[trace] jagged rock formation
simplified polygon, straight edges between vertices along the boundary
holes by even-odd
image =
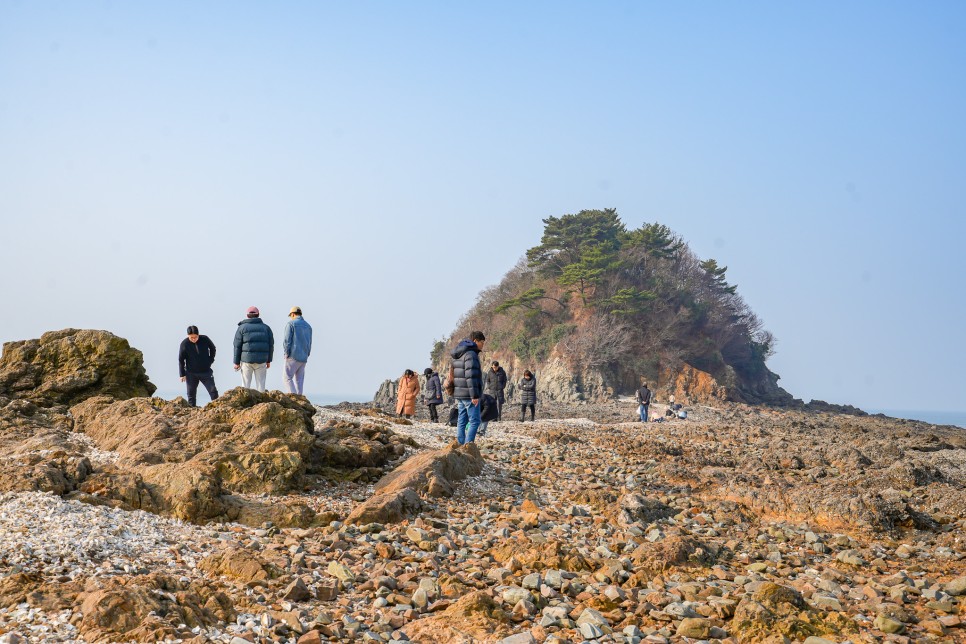
[[[384,423],[332,422],[314,433],[314,407],[304,397],[236,388],[203,408],[191,408],[181,397],[171,402],[145,397],[154,391],[143,370],[142,355],[123,339],[103,331],[67,330],[45,334],[40,340],[6,343],[0,365],[0,447],[7,459],[0,472],[0,491],[46,491],[83,501],[168,515],[192,522],[235,521],[257,525],[270,521],[280,525],[309,525],[316,514],[302,504],[252,500],[244,495],[284,495],[310,485],[315,477],[336,480],[367,480],[379,478],[390,461],[400,457],[413,442],[396,436]]]
[[[128,341],[106,331],[65,329],[43,334],[40,339],[5,343],[0,361],[0,405],[4,397],[29,401],[41,407],[55,407],[59,405],[71,405],[95,395],[107,395],[119,400],[140,396],[150,396],[157,388],[149,381],[144,369],[142,352],[129,346]]]
[[[396,522],[417,512],[422,506],[420,495],[435,497],[448,497],[453,495],[453,484],[470,476],[476,476],[482,471],[484,463],[475,442],[460,446],[454,442],[446,448],[414,456],[381,479],[375,486],[376,494],[353,510],[347,519],[348,523],[379,523]]]

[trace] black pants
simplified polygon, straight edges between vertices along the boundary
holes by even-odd
[[[192,406],[197,406],[197,393],[199,382],[204,385],[209,395],[211,400],[217,399],[219,395],[214,380],[213,374],[210,370],[209,372],[200,374],[196,373],[186,373],[187,395],[188,403]]]
[[[439,421],[437,409],[438,403],[429,403],[428,406],[430,417],[431,422],[435,423]]]
[[[496,398],[497,416],[495,420],[498,421],[502,420],[502,408],[505,400],[500,397]]]
[[[535,420],[535,404],[521,404],[521,423],[525,420],[526,416],[526,412],[529,407],[531,415],[531,420]]]

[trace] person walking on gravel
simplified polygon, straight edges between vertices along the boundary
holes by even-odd
[[[462,340],[453,351],[451,365],[453,376],[454,390],[453,395],[457,402],[458,415],[457,426],[457,440],[460,445],[474,441],[481,421],[480,414],[480,399],[483,393],[483,377],[479,355],[483,348],[486,338],[481,331],[473,331],[469,338]]]
[[[190,406],[196,406],[197,391],[199,383],[203,384],[212,400],[217,399],[219,395],[214,381],[213,372],[211,367],[215,358],[216,348],[212,341],[205,335],[200,335],[197,326],[192,325],[187,328],[187,336],[181,343],[179,353],[179,370],[181,381],[187,383],[187,398]]]
[[[642,382],[641,386],[637,391],[636,398],[639,405],[640,421],[646,423],[648,418],[648,411],[652,396],[652,392],[648,388],[646,382]]]
[[[288,393],[303,394],[304,373],[306,364],[311,351],[312,341],[312,327],[303,319],[301,307],[291,307],[289,315],[289,320],[286,324],[283,336],[284,373],[283,379]]]
[[[527,409],[529,408],[531,416],[531,421],[535,421],[535,405],[537,400],[536,391],[536,381],[533,373],[529,370],[525,370],[523,378],[519,381],[521,409],[521,422],[525,422]]]
[[[274,348],[274,338],[271,328],[260,319],[257,307],[252,306],[247,310],[246,319],[238,323],[233,343],[234,353],[234,369],[241,372],[243,386],[264,392],[267,370],[270,366],[273,358]],[[254,377],[255,387],[251,386]]]

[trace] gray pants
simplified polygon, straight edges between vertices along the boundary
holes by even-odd
[[[288,393],[303,394],[304,371],[306,362],[302,362],[289,358],[285,358],[284,363],[284,382]]]
[[[266,388],[265,386],[267,371],[266,363],[247,363],[243,362],[240,366],[242,380],[244,388],[252,388],[260,392],[265,392]],[[251,387],[252,381],[254,375],[255,386]]]

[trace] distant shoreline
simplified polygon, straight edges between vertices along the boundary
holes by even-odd
[[[893,418],[915,420],[937,425],[952,425],[966,430],[966,411],[939,411],[886,409],[870,408],[865,410],[871,414],[883,414]],[[310,393],[306,395],[313,403],[321,406],[338,404],[342,402],[363,403],[372,401],[372,395],[360,394],[332,394]],[[167,399],[185,395],[183,390],[169,390],[158,390],[154,395]],[[199,397],[204,398],[203,392]]]
[[[935,411],[913,410],[881,409],[865,409],[871,414],[883,414],[890,417],[902,419],[915,420],[937,425],[952,425],[966,430],[966,411]]]

